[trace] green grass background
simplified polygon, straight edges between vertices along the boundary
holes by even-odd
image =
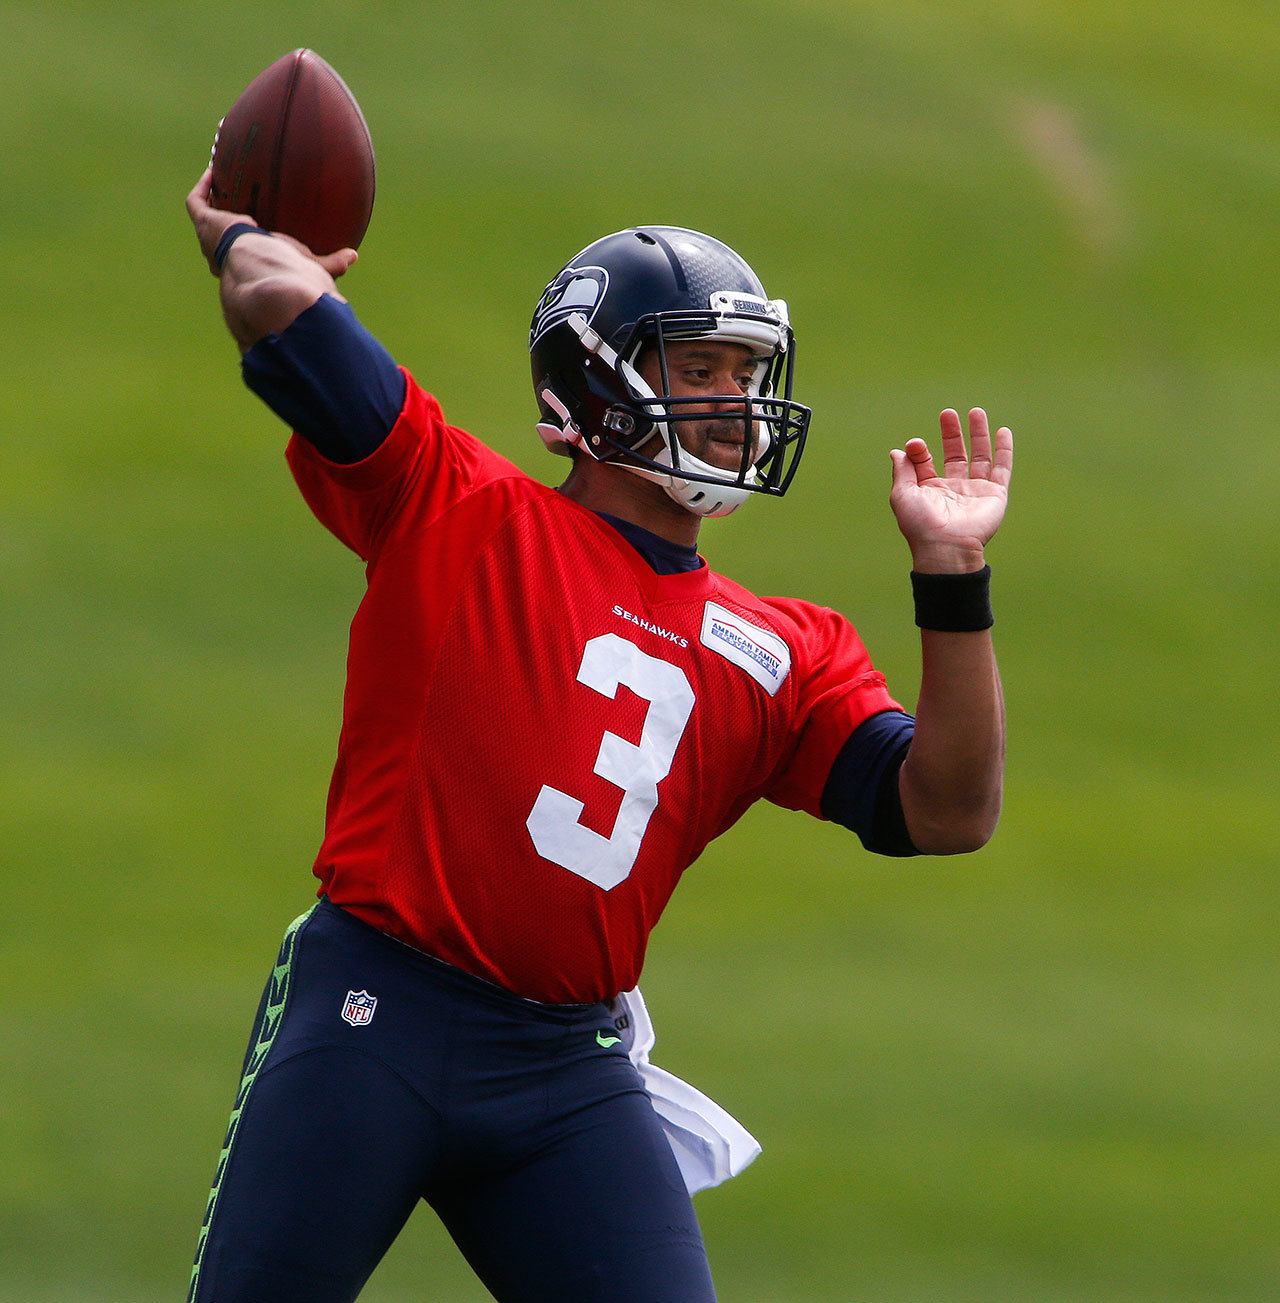
[[[553,270],[596,235],[639,221],[707,228],[741,249],[792,307],[800,342],[799,395],[817,410],[807,463],[786,501],[761,501],[703,533],[709,560],[758,591],[802,594],[848,611],[902,698],[913,701],[918,663],[902,546],[886,504],[889,447],[932,429],[940,406],[983,403],[1019,437],[1011,514],[991,551],[1011,736],[1006,816],[995,843],[974,858],[900,863],[866,857],[842,831],[762,807],[693,868],[654,938],[645,980],[663,1062],[741,1116],[766,1147],[749,1174],[697,1201],[724,1300],[1164,1302],[1280,1297],[1280,1107],[1277,1103],[1276,491],[1280,17],[1274,3],[1066,0],[558,3],[205,5],[5,2],[6,111],[0,123],[3,373],[0,389],[0,1026],[0,1299],[17,1303],[180,1299],[254,1004],[284,925],[307,904],[338,720],[346,626],[362,586],[358,564],[308,518],[281,461],[282,430],[244,389],[181,207],[221,114],[252,75],[288,48],[311,44],[341,70],[363,103],[379,151],[379,207],[348,290],[365,320],[467,426],[543,478],[557,472],[534,437],[524,342],[530,308]],[[370,1301],[485,1297],[424,1209],[368,1286]]]

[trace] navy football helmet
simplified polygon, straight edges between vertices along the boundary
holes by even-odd
[[[812,411],[790,398],[796,348],[784,300],[771,300],[749,265],[728,246],[700,232],[674,227],[646,225],[609,235],[586,247],[557,274],[540,298],[530,328],[531,375],[542,418],[537,428],[549,449],[567,454],[572,446],[659,482],[686,509],[704,516],[729,515],[752,493],[782,495],[790,485],[803,449]],[[687,397],[671,395],[666,350],[672,340],[711,339],[744,345],[750,349],[755,374],[746,394]],[[711,403],[720,417],[743,421],[742,458],[736,469],[722,469],[690,455],[677,436],[683,422],[707,420]],[[646,348],[656,353],[662,392],[656,392],[641,376],[637,361]]]

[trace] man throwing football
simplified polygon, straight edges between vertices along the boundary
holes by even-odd
[[[873,852],[947,854],[980,848],[995,830],[1001,798],[1005,730],[983,551],[1004,517],[1013,437],[970,411],[968,452],[959,415],[942,412],[942,473],[920,438],[893,452],[892,508],[910,549],[924,669],[914,718],[893,699],[852,625],[842,615],[797,599],[761,598],[707,567],[695,548],[702,520],[786,491],[802,456],[811,412],[791,397],[795,350],[787,311],[735,252],[709,236],[676,227],[634,227],[589,244],[551,280],[532,317],[530,351],[541,439],[572,462],[564,484],[549,489],[446,420],[439,406],[358,322],[335,282],[356,258],[351,250],[316,259],[294,242],[209,206],[207,173],[187,199],[249,385],[292,427],[288,464],[314,515],[364,562],[369,586],[352,623],[341,736],[318,859],[319,903],[289,928],[262,1002],[198,1246],[189,1299],[204,1303],[335,1303],[355,1297],[420,1198],[430,1202],[487,1288],[504,1303],[702,1303],[715,1295],[690,1194],[749,1162],[741,1128],[697,1092],[647,1064],[644,1007],[635,991],[649,934],[685,869],[759,798],[849,826]]]

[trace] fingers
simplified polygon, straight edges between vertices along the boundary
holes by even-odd
[[[990,479],[1006,488],[1010,484],[1013,464],[1013,433],[1008,427],[1001,427],[996,434],[995,464]]]
[[[218,275],[218,268],[214,265],[213,256],[222,235],[229,225],[234,223],[253,219],[243,214],[234,214],[216,208],[211,204],[212,181],[212,166],[206,168],[186,198],[186,210],[194,228],[201,250],[213,274]]]
[[[256,219],[249,213],[237,213],[214,206],[212,202],[212,169],[210,165],[203,173],[186,198],[186,209],[191,220],[203,237],[203,228],[216,228],[219,234],[229,225],[239,222],[256,223]]]
[[[339,278],[355,264],[359,256],[357,251],[352,248],[345,248],[328,255],[317,257],[316,260],[335,280]]]
[[[939,421],[942,437],[944,471],[946,479],[962,479],[968,477],[968,459],[963,431],[958,413],[952,409],[946,409],[940,414]]]
[[[946,479],[986,479],[1007,486],[1011,477],[1013,440],[1011,429],[1002,426],[996,433],[994,458],[988,418],[984,409],[975,406],[968,414],[970,452],[966,452],[965,439],[960,417],[954,409],[945,409],[939,418],[943,442],[944,470]]]
[[[913,486],[938,477],[928,446],[923,439],[913,438],[907,442],[904,449],[896,449],[891,452],[891,458],[893,465],[893,487]]]
[[[193,222],[209,207],[209,197],[212,184],[212,166],[206,168],[204,172],[186,198],[186,209]]]
[[[906,487],[915,483],[915,476],[905,453],[902,449],[893,449],[890,453],[892,465],[892,488],[896,489]]]
[[[986,412],[980,408],[972,408],[968,414],[971,451],[969,474],[972,478],[990,478],[992,457],[990,431]]]
[[[210,272],[216,276],[218,271],[213,262],[213,254],[226,222],[218,220],[223,216],[211,206],[210,199],[212,184],[212,167],[208,166],[187,196],[185,202],[186,210],[194,228],[203,255],[208,263]]]
[[[336,279],[350,269],[358,259],[359,255],[354,248],[346,247],[324,255],[315,254],[306,244],[294,237],[276,230],[273,234],[277,239],[287,243],[296,249],[309,259],[316,262],[330,275]]]

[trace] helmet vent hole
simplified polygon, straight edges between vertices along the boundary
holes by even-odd
[[[644,232],[638,231],[636,233],[637,238],[642,242],[649,245],[656,245],[656,240]]]
[[[704,491],[700,491],[690,499],[691,503],[699,503],[704,499],[706,495]]]

